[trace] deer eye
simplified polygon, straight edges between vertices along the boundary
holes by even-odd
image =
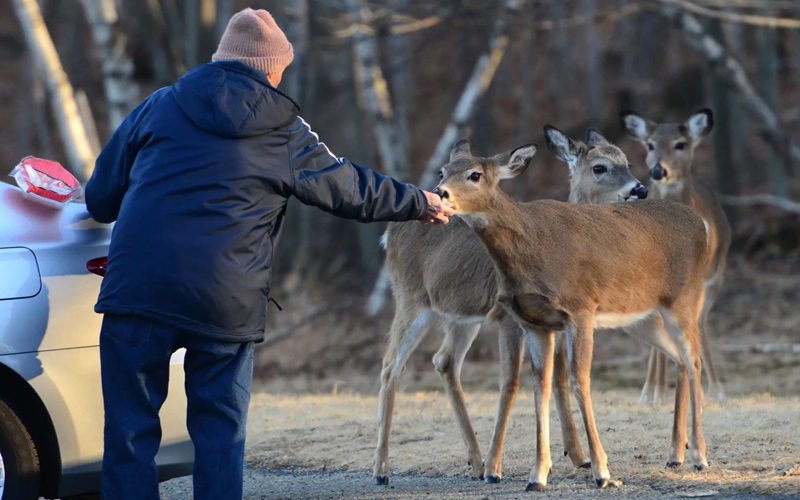
[[[480,172],[474,172],[470,175],[469,179],[474,182],[478,182],[480,180],[481,174]]]
[[[440,171],[438,172],[438,176],[441,180],[443,178],[443,174],[442,171]]]
[[[653,151],[655,148],[654,144],[651,143],[647,143],[648,150]]]
[[[686,146],[686,142],[680,142],[675,145],[675,149],[678,150],[684,150]]]
[[[603,174],[607,172],[607,167],[603,165],[597,165],[593,166],[592,169],[595,174],[599,175]]]

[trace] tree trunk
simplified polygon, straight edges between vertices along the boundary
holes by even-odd
[[[216,18],[215,37],[217,42],[219,42],[226,28],[229,21],[233,14],[232,0],[216,0]]]
[[[179,47],[171,33],[159,0],[146,0],[147,10],[149,19],[154,29],[156,37],[160,41],[155,46],[158,53],[163,54],[168,64],[171,75],[170,80],[175,79],[183,75],[186,71],[182,55]]]
[[[740,95],[728,92],[730,100],[729,107],[731,146],[732,155],[736,166],[737,178],[740,186],[746,186],[751,184],[751,166],[754,162],[750,158],[750,149],[747,144],[750,134],[748,121],[743,110],[742,99]],[[741,24],[731,22],[724,25],[725,43],[732,57],[742,61],[745,56],[744,49],[744,39],[745,33],[744,28]],[[736,8],[727,8],[726,12],[736,13]]]
[[[58,54],[42,17],[38,3],[34,0],[13,0],[13,5],[24,35],[27,46],[43,73],[67,155],[69,167],[80,181],[85,182],[90,176],[94,166],[95,158],[83,123],[79,113],[72,86],[60,62]]]
[[[408,180],[407,165],[399,164],[397,151],[399,143],[394,125],[394,116],[388,86],[380,66],[377,41],[374,37],[369,35],[362,30],[358,30],[352,37],[353,46],[354,74],[360,96],[359,102],[364,104],[372,122],[373,130],[384,171],[391,176],[403,181]],[[367,22],[363,16],[367,10],[367,6],[364,0],[346,0],[345,4],[351,17],[361,23]]]
[[[510,19],[518,14],[522,0],[504,0],[497,17],[489,42],[489,49],[478,58],[471,75],[462,93],[451,118],[434,150],[418,185],[424,189],[431,189],[435,184],[438,170],[447,162],[450,150],[474,114],[477,104],[490,85],[503,58],[509,43]],[[389,285],[388,274],[382,269],[372,291],[367,307],[368,315],[373,316],[383,308]]]
[[[139,87],[133,80],[134,64],[126,52],[126,39],[118,23],[118,13],[113,0],[81,0],[88,23],[90,25],[102,65],[105,91],[108,104],[108,133],[113,133],[131,111],[137,106],[139,99]]]
[[[599,126],[602,122],[602,75],[599,58],[600,47],[600,39],[597,32],[597,24],[595,20],[596,10],[596,0],[583,0],[583,14],[590,19],[586,29],[588,69],[588,78],[587,78],[590,107],[590,111],[591,123],[595,126]]]
[[[199,64],[200,24],[200,0],[184,0],[184,45],[183,49],[184,53],[184,61],[187,69],[191,69],[195,67]]]
[[[397,144],[395,150],[397,164],[408,168],[410,153],[409,119],[413,111],[414,93],[414,75],[413,66],[414,60],[411,48],[410,35],[406,34],[399,35],[390,35],[388,41],[390,70],[388,76],[391,94],[393,98],[394,122]],[[394,12],[401,12],[407,8],[407,0],[392,0],[390,5]]]
[[[570,128],[570,114],[566,104],[565,95],[568,95],[569,90],[565,88],[565,83],[563,77],[566,73],[567,45],[563,24],[566,14],[564,0],[552,0],[551,16],[556,25],[551,36],[552,46],[548,63],[548,67],[553,67],[549,72],[550,94],[555,104],[559,128]]]
[[[777,42],[775,28],[759,27],[756,33],[757,56],[759,76],[759,92],[767,105],[773,112],[778,109],[779,99],[779,92]],[[778,196],[786,197],[786,178],[785,167],[780,157],[770,150],[767,154],[766,164],[771,192]],[[767,10],[763,13],[768,16],[771,12]]]

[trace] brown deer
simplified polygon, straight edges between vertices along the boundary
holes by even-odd
[[[651,176],[650,188],[654,199],[669,200],[688,205],[705,221],[709,228],[709,247],[711,255],[705,275],[705,298],[699,322],[703,361],[708,380],[708,394],[721,404],[725,404],[726,398],[713,363],[708,337],[708,314],[719,294],[722,286],[727,254],[731,241],[731,230],[729,222],[712,188],[703,181],[693,178],[692,166],[695,149],[713,128],[713,115],[710,109],[703,109],[692,115],[684,124],[670,123],[657,124],[642,117],[631,111],[620,112],[620,120],[624,129],[647,148],[647,163]],[[659,404],[665,402],[666,384],[666,359],[664,354],[653,349],[650,356],[647,378],[641,394],[641,403],[646,404]]]
[[[500,399],[488,456],[484,462],[467,410],[460,379],[463,361],[483,322],[495,303],[498,279],[494,265],[481,242],[464,222],[455,217],[448,226],[428,226],[400,223],[390,225],[383,242],[387,250],[387,265],[396,302],[395,316],[389,335],[389,345],[384,359],[381,380],[378,444],[376,450],[374,476],[376,484],[389,484],[389,439],[397,380],[408,358],[437,318],[444,324],[445,340],[433,358],[433,362],[442,379],[467,449],[469,463],[475,475],[491,483],[500,481],[503,443],[510,413],[517,393],[522,355],[522,332],[514,320],[499,312],[499,338],[502,373]],[[589,129],[581,146],[583,152],[570,163],[570,203],[613,203],[647,196],[646,188],[630,173],[626,156],[593,129]],[[564,376],[557,377],[556,398],[567,453],[576,467],[591,467],[579,443],[570,407],[564,358],[558,357],[554,368]],[[499,165],[508,162],[512,156],[530,161],[538,147],[531,145],[484,160]],[[564,135],[554,128],[548,133]]]
[[[705,440],[702,431],[700,372],[701,366],[698,324],[703,299],[708,233],[702,220],[689,207],[666,201],[589,206],[547,200],[518,204],[497,188],[500,179],[514,177],[526,169],[530,158],[525,147],[495,158],[472,157],[467,141],[459,141],[452,150],[450,162],[443,167],[437,192],[446,200],[486,247],[498,273],[496,307],[521,325],[533,361],[537,416],[537,453],[527,490],[543,490],[552,464],[549,447],[549,403],[556,348],[556,332],[566,332],[561,337],[567,352],[569,369],[587,433],[593,476],[598,487],[618,486],[622,483],[609,477],[607,459],[596,430],[590,395],[590,377],[594,328],[624,328],[638,339],[664,351],[681,366],[673,431],[673,443],[685,443],[686,400],[691,394],[692,422],[692,458],[695,471],[707,467]],[[658,315],[663,318],[668,336],[657,329],[643,327]],[[577,156],[585,153],[570,143],[557,145]]]

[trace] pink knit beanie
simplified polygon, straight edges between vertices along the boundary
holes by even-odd
[[[283,32],[277,25],[271,15],[265,10],[255,10],[247,8],[233,16],[230,20],[222,37],[218,48],[212,57],[212,61],[237,61],[262,71],[266,74],[274,74],[282,72],[293,60],[293,48]]]

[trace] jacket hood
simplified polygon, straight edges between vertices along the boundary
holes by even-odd
[[[270,85],[264,73],[234,60],[207,64],[194,69],[182,77],[172,88],[172,93],[181,109],[198,128],[215,135],[232,138],[256,136],[287,126],[295,121],[299,108],[293,100]]]

